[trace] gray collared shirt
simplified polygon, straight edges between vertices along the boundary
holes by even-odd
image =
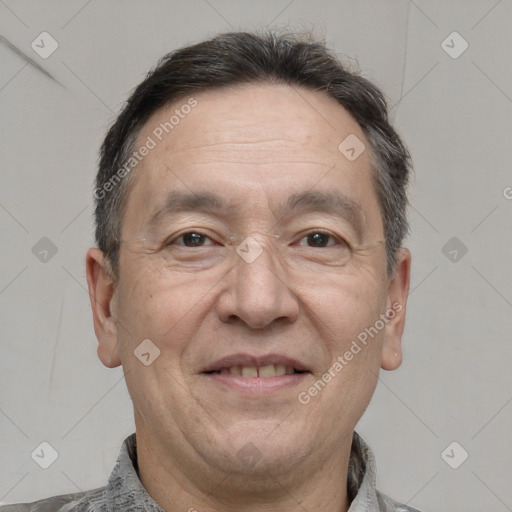
[[[136,437],[133,433],[124,442],[114,468],[109,479],[108,484],[104,487],[89,491],[52,497],[28,504],[8,505],[0,507],[0,512],[107,512],[120,511],[127,512],[138,511],[165,512],[149,495],[143,486],[138,476],[136,444]],[[369,447],[358,434],[354,432],[348,471],[348,491],[351,504],[348,512],[420,512],[415,509],[398,503],[376,490],[376,471],[374,457]]]

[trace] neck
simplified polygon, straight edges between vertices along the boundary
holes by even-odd
[[[314,510],[318,512],[347,512],[350,505],[347,493],[347,473],[351,444],[351,436],[345,439],[330,457],[315,461],[304,460],[300,465],[284,470],[277,471],[272,466],[266,467],[261,466],[258,471],[243,474],[226,472],[210,466],[198,457],[197,453],[193,451],[187,456],[183,457],[183,452],[177,455],[169,452],[169,446],[163,446],[137,428],[137,453],[140,479],[148,494],[167,512],[187,511],[192,512],[273,512],[277,509],[283,512]]]

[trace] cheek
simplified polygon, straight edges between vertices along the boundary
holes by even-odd
[[[123,344],[127,349],[133,351],[134,345],[145,339],[151,339],[165,354],[181,352],[193,333],[199,326],[210,305],[215,283],[210,280],[195,278],[189,274],[171,273],[154,269],[150,264],[143,267],[127,269],[124,280],[120,280],[119,295],[119,320],[125,328],[121,330],[121,336],[128,339]]]
[[[119,283],[119,345],[128,388],[138,411],[142,416],[162,415],[162,422],[169,410],[161,405],[176,402],[186,404],[185,381],[181,367],[183,356],[197,332],[210,305],[207,300],[212,296],[208,292],[213,285],[197,280],[196,284],[190,277],[178,274],[167,275],[147,265],[136,269],[127,268]],[[137,358],[135,353],[142,342],[148,339],[159,349],[158,356],[147,366]],[[151,359],[154,353],[153,348],[149,348]],[[184,410],[190,407],[183,405]]]
[[[378,274],[368,269],[359,269],[355,271],[348,270],[338,274],[318,275],[315,281],[302,288],[300,297],[305,306],[305,312],[310,311],[312,318],[317,317],[318,323],[323,325],[333,346],[339,353],[347,344],[367,328],[374,324],[386,307],[386,290],[383,281],[378,279]]]
[[[328,381],[320,394],[322,395],[317,405],[329,410],[328,418],[324,420],[333,430],[342,425],[352,430],[369,403],[376,386],[380,364],[384,330],[372,330],[384,310],[385,300],[379,297],[374,287],[371,292],[361,286],[350,286],[346,281],[343,287],[339,286],[328,289],[324,287],[321,294],[314,297],[314,308],[318,317],[317,328],[323,330],[322,336],[329,355],[328,360],[322,374],[315,376],[317,380]]]
[[[323,340],[328,356],[325,360],[324,372],[330,375],[315,375],[320,379],[325,378],[330,381],[322,393],[332,409],[333,424],[342,420],[347,411],[356,411],[362,415],[374,391],[380,364],[384,329],[373,329],[385,310],[386,299],[385,286],[379,283],[378,274],[368,271],[364,273],[354,272],[337,276],[331,275],[328,280],[319,280],[316,287],[310,287],[304,290],[305,315],[309,313],[311,321]]]

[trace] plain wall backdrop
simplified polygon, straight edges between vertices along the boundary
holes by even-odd
[[[393,122],[412,153],[416,173],[411,184],[410,235],[406,243],[414,255],[402,368],[394,372],[383,372],[372,403],[356,428],[376,453],[379,490],[425,511],[512,511],[512,268],[512,169],[511,162],[512,120],[512,4],[509,0],[409,1],[278,0],[270,1],[207,0],[135,2],[85,0],[37,2],[0,0],[0,33],[52,75],[55,81],[0,42],[1,170],[0,205],[1,252],[0,297],[0,502],[13,503],[105,485],[123,439],[134,430],[131,404],[120,368],[108,371],[98,360],[85,277],[84,254],[93,243],[93,189],[98,149],[105,133],[128,94],[162,55],[176,48],[225,31],[273,26],[312,30],[339,53],[357,60],[364,76],[374,80],[388,95]],[[58,451],[58,459],[46,470],[36,464],[30,454],[45,440]]]

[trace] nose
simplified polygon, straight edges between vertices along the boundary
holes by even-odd
[[[273,252],[266,246],[260,255],[253,261],[238,257],[235,268],[228,274],[224,289],[218,300],[218,312],[220,320],[227,323],[242,322],[253,329],[263,329],[275,323],[291,323],[298,319],[299,313],[299,306],[297,298],[291,290],[284,271],[275,259]]]

